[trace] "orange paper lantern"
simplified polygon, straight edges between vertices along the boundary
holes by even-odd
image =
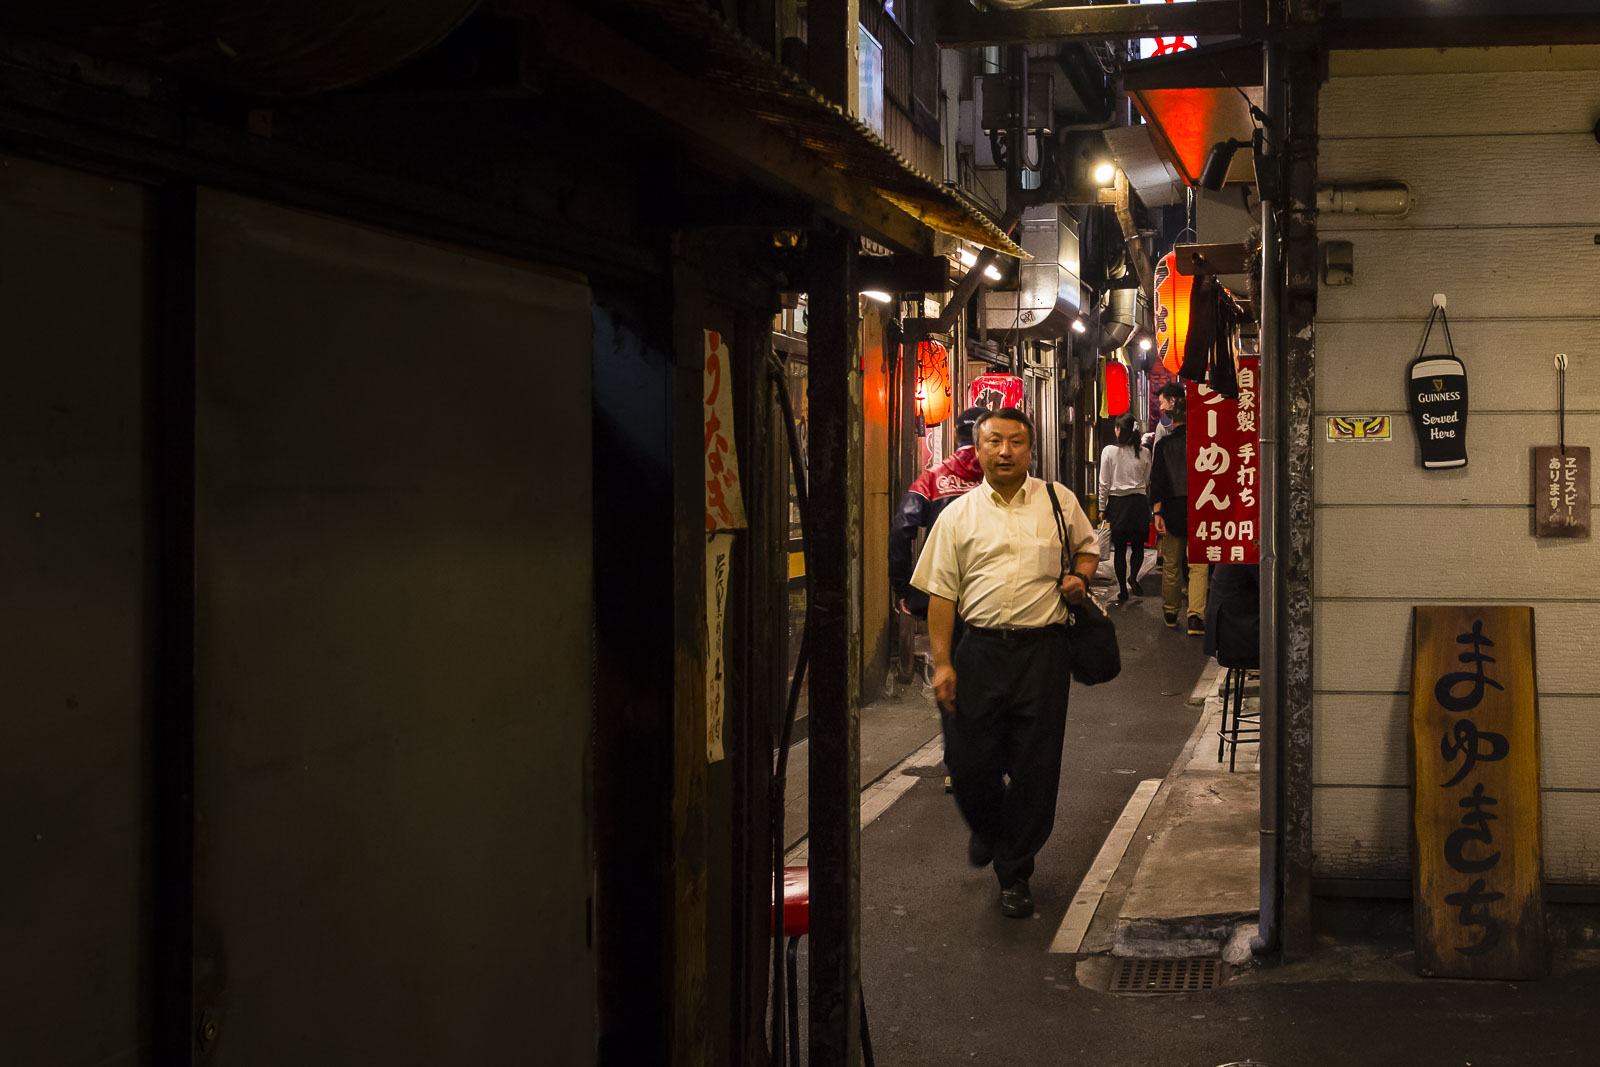
[[[1169,253],[1157,263],[1155,274],[1155,315],[1157,354],[1163,366],[1173,375],[1178,375],[1183,362],[1184,346],[1188,330],[1194,277],[1180,275],[1177,270],[1175,253]]]
[[[926,426],[938,425],[950,415],[952,403],[952,389],[946,347],[937,341],[923,341],[918,344],[915,396],[916,411]]]

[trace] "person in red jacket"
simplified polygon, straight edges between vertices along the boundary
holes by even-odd
[[[977,419],[989,410],[982,407],[971,407],[957,415],[955,421],[956,451],[940,464],[922,472],[914,481],[904,496],[892,523],[888,552],[888,572],[895,603],[902,612],[921,618],[927,617],[928,595],[910,585],[913,569],[913,552],[918,531],[923,528],[930,528],[946,506],[981,483],[985,477],[973,447],[972,428]]]

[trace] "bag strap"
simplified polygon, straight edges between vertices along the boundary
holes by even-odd
[[[1046,486],[1053,510],[1053,515],[1061,545],[1061,571],[1058,577],[1058,582],[1065,577],[1068,567],[1068,550],[1067,530],[1061,506],[1053,482],[1046,481]]]

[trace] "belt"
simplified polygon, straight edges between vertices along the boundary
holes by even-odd
[[[993,628],[970,625],[965,626],[965,632],[987,638],[1013,642],[1027,642],[1053,636],[1063,636],[1067,633],[1065,623],[1059,623],[1036,627]]]

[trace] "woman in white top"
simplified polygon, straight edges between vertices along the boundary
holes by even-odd
[[[1115,443],[1106,446],[1100,457],[1099,476],[1099,494],[1100,516],[1109,523],[1112,545],[1112,558],[1120,589],[1118,603],[1128,600],[1130,583],[1133,595],[1143,596],[1144,592],[1138,578],[1142,564],[1151,518],[1147,491],[1152,452],[1142,447],[1134,415],[1129,411],[1115,422]]]

